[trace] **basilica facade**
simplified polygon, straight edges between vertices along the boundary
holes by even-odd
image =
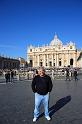
[[[62,67],[60,68],[70,65],[72,67],[79,67],[80,65],[78,61],[77,60],[78,56],[79,58],[80,50],[77,50],[76,45],[75,47],[75,43],[71,42],[71,41],[68,43],[64,45],[60,39],[59,39],[57,35],[55,35],[53,39],[50,43],[49,45],[34,47],[32,45],[27,48],[27,53],[28,63],[30,63],[32,67],[36,67],[43,66],[46,68],[55,67]]]

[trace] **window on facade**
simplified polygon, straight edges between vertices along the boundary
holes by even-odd
[[[70,59],[70,65],[73,65],[73,59]]]
[[[47,51],[47,49],[44,50]]]
[[[70,46],[70,49],[72,49],[72,46]]]
[[[50,68],[52,66],[52,62],[50,60],[49,64]]]
[[[55,67],[55,62],[54,65]]]
[[[42,50],[40,47],[40,52]]]
[[[59,66],[61,66],[61,61],[59,61]]]
[[[43,66],[43,62],[40,62],[40,66]]]
[[[15,62],[13,62],[13,69],[15,66]]]
[[[31,59],[30,61],[30,67],[34,66],[33,65],[33,61]]]
[[[10,63],[10,69],[11,67],[11,61]]]
[[[8,61],[6,64],[6,68],[8,68]]]
[[[47,67],[47,62],[46,65]]]
[[[59,46],[58,48],[60,49],[62,47]]]
[[[64,60],[64,63],[66,63],[66,60]]]
[[[32,49],[30,49],[30,52],[32,52]]]

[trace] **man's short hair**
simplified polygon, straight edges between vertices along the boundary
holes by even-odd
[[[42,69],[45,73],[45,68],[43,67],[39,67],[38,71],[39,70]]]

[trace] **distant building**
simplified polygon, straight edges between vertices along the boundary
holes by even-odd
[[[20,67],[28,67],[28,64],[24,58],[20,57],[19,59],[20,63]]]
[[[79,56],[77,59],[79,65],[82,69],[82,49]]]
[[[75,43],[71,42],[71,41],[65,45],[63,45],[62,41],[59,39],[57,35],[55,35],[53,40],[49,43],[51,44],[49,45],[38,47],[33,47],[32,44],[29,48],[28,46],[27,54],[28,60],[27,60],[31,65],[33,67],[43,66],[47,68],[54,67],[62,67],[70,65],[72,67],[80,67],[79,63],[78,63],[77,59],[80,54],[80,50],[77,50],[76,45],[75,47]]]
[[[16,59],[4,57],[0,56],[0,69],[19,69],[20,63],[20,61]]]
[[[25,65],[25,59],[20,57],[19,59],[20,63],[20,67],[24,67]]]

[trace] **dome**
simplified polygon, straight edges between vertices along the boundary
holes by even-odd
[[[54,39],[50,42],[50,46],[53,46],[62,45],[62,41],[60,40],[56,34],[55,33]]]

